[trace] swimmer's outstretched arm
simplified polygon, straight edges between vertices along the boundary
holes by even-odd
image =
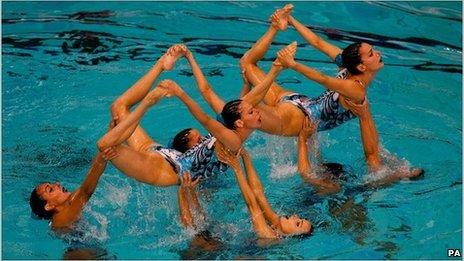
[[[170,80],[163,80],[160,84],[168,93],[168,95],[172,95],[177,97],[187,106],[189,110],[192,114],[205,128],[209,132],[215,137],[229,149],[236,152],[242,147],[242,142],[240,138],[236,132],[225,127],[224,125],[207,115],[193,99],[189,96],[174,82]]]
[[[264,213],[265,218],[275,227],[279,227],[279,215],[274,212],[268,201],[266,197],[260,180],[258,175],[255,170],[250,156],[249,156],[248,152],[243,149],[241,154],[248,180],[248,183],[252,190],[259,204],[261,209]]]
[[[310,124],[312,123],[306,116],[301,129],[299,135],[297,139],[298,155],[298,170],[301,176],[305,181],[310,172],[311,174],[311,165],[308,156],[307,138],[311,135],[314,131],[313,125]]]
[[[95,190],[98,183],[99,179],[103,173],[105,168],[106,168],[107,162],[104,158],[102,152],[99,152],[95,157],[85,179],[79,188],[75,191],[75,195],[74,200],[78,199],[85,204],[92,195]],[[113,154],[117,153],[111,148],[109,148],[105,151],[112,151]]]
[[[187,228],[195,228],[194,224],[192,214],[190,210],[187,192],[186,189],[181,186],[179,186],[178,190],[178,194],[179,214],[180,220],[183,226]]]
[[[124,119],[116,126],[108,132],[97,142],[97,146],[99,149],[101,151],[109,147],[118,145],[126,141],[135,130],[141,119],[148,109],[155,104],[166,94],[166,90],[156,87],[153,91],[149,92],[145,97],[139,104],[135,110],[134,110]]]
[[[302,37],[310,44],[317,49],[324,53],[328,56],[333,60],[335,60],[336,56],[343,51],[335,45],[329,43],[320,37],[307,27],[299,22],[294,17],[290,15],[288,18],[288,23],[293,26]]]
[[[373,120],[367,99],[365,99],[364,103],[360,105],[355,104],[349,101],[347,101],[350,110],[358,117],[359,121],[364,152],[366,160],[368,165],[372,171],[378,171],[382,164],[380,157],[379,150],[379,146],[378,135],[375,124]]]
[[[178,190],[178,197],[180,216],[181,223],[188,228],[195,228],[196,226],[193,215],[202,215],[201,219],[204,219],[203,215],[204,215],[200,204],[199,203],[197,194],[195,190],[196,186],[201,178],[197,178],[196,180],[192,181],[190,174],[187,172],[182,175],[180,186]]]
[[[233,167],[233,169],[243,197],[250,213],[251,219],[258,237],[263,238],[277,238],[278,236],[276,232],[270,228],[266,222],[265,218],[263,215],[263,211],[260,207],[259,204],[246,180],[245,175],[240,167]]]
[[[112,148],[108,148],[103,152],[98,152],[94,159],[93,158],[92,164],[85,178],[80,187],[71,194],[69,204],[65,205],[63,210],[57,214],[53,216],[52,223],[52,229],[65,229],[71,226],[79,217],[84,207],[87,203],[94,192],[97,186],[98,182],[106,167],[107,161],[117,156],[117,152]]]
[[[328,89],[337,92],[358,104],[363,103],[365,96],[365,89],[358,86],[358,83],[353,80],[340,79],[326,75],[316,70],[305,65],[295,61],[293,57],[289,56],[278,56],[283,65],[296,71],[302,74],[309,79],[315,81],[324,86]]]
[[[299,173],[303,180],[311,184],[316,187],[319,192],[324,194],[331,193],[337,193],[340,189],[340,185],[334,182],[327,178],[320,178],[316,176],[312,173],[311,165],[308,156],[308,152],[307,141],[309,136],[315,133],[317,126],[311,121],[306,117],[303,123],[303,125],[298,138],[298,169]]]
[[[251,188],[246,179],[245,175],[242,170],[239,159],[239,156],[236,156],[227,151],[222,144],[216,144],[216,152],[219,160],[229,165],[232,169],[234,173],[246,204],[249,212],[254,229],[256,233],[259,238],[277,238],[278,236],[276,232],[267,224],[261,208]]]
[[[347,103],[353,113],[358,116],[360,124],[361,134],[366,160],[370,171],[375,172],[379,171],[383,166],[383,163],[380,157],[379,143],[376,129],[369,107],[367,100],[363,105],[357,105],[348,101]],[[420,177],[425,172],[420,168],[411,168],[406,170],[402,169],[398,169],[393,173],[372,182],[368,185],[375,187],[380,186],[384,186],[402,179],[412,179]]]
[[[201,70],[194,58],[191,52],[188,48],[184,46],[185,48],[185,56],[188,61],[190,65],[199,89],[201,94],[206,101],[214,111],[218,114],[222,111],[225,103],[214,91],[204,75]]]

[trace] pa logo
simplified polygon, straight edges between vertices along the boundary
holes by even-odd
[[[461,257],[461,253],[459,249],[448,249],[447,251],[448,257]]]

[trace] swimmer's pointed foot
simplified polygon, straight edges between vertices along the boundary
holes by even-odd
[[[172,46],[166,51],[166,52],[160,59],[159,61],[161,62],[163,70],[167,71],[172,70],[177,59],[185,53],[185,51],[181,44],[177,44]]]
[[[297,47],[297,42],[295,41],[288,45],[284,48],[279,51],[278,52],[276,60],[273,63],[274,65],[281,66],[288,68],[293,66],[296,62],[294,61],[294,57],[296,53]]]
[[[273,27],[279,30],[284,31],[287,29],[288,25],[288,20],[289,16],[293,9],[293,5],[291,4],[287,4],[282,8],[277,10],[271,15],[270,20]]]
[[[149,105],[149,106],[153,106],[155,104],[163,97],[167,95],[167,90],[158,86],[157,86],[146,95],[144,99]]]

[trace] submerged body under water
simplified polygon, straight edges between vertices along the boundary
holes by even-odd
[[[176,187],[157,188],[129,180],[111,165],[107,168],[74,234],[56,236],[45,221],[31,218],[28,200],[32,188],[42,181],[60,181],[71,191],[80,184],[96,151],[95,141],[107,130],[110,103],[149,69],[159,56],[172,44],[184,43],[190,48],[214,89],[226,100],[237,96],[242,85],[237,61],[266,30],[268,16],[283,4],[279,2],[160,2],[110,3],[88,2],[3,2],[2,7],[2,125],[2,196],[3,200],[2,255],[4,259],[52,259],[84,257],[119,259],[237,258],[258,259],[446,259],[447,249],[462,247],[462,12],[460,2],[334,2],[296,2],[293,15],[340,48],[358,40],[370,42],[383,53],[385,65],[369,89],[369,100],[384,152],[389,168],[415,166],[425,168],[425,177],[417,181],[404,181],[379,190],[364,187],[367,178],[357,119],[330,131],[318,133],[315,148],[321,150],[322,162],[335,162],[343,165],[342,191],[336,195],[320,196],[298,176],[296,169],[295,139],[255,132],[246,144],[262,180],[270,203],[279,214],[296,214],[311,220],[315,227],[313,236],[306,238],[286,238],[277,244],[263,246],[254,235],[245,204],[231,172],[203,183],[199,194],[208,217],[203,224],[209,234],[200,235],[182,228],[178,218]],[[174,99],[166,99],[150,110],[141,124],[157,142],[165,144],[180,130],[187,127],[201,128],[182,104]],[[278,35],[261,65],[267,70],[278,49],[295,40],[299,42],[296,59],[333,76],[338,68],[290,29]],[[160,79],[173,78],[204,108],[213,115],[198,93],[188,64],[183,60],[178,62],[173,71],[161,75]],[[312,97],[318,96],[325,89],[288,69],[277,78],[279,84]],[[198,247],[207,241],[209,250]]]

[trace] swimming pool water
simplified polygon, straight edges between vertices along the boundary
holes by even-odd
[[[94,195],[85,211],[77,232],[66,236],[53,235],[46,222],[31,217],[28,201],[32,187],[43,181],[60,181],[69,189],[75,189],[80,184],[96,151],[95,143],[106,130],[111,102],[147,71],[160,55],[172,44],[183,42],[190,48],[214,89],[225,99],[236,97],[242,84],[237,60],[266,30],[268,17],[282,2],[2,2],[2,258],[7,259],[59,259],[70,255],[72,249],[92,248],[100,258],[137,259],[219,258],[314,259],[446,259],[447,249],[462,247],[462,2],[295,2],[294,16],[324,38],[341,47],[357,40],[368,41],[382,52],[385,66],[369,89],[371,108],[385,154],[397,156],[399,163],[425,168],[425,177],[418,181],[405,181],[378,190],[360,189],[366,170],[360,140],[358,122],[354,120],[332,131],[318,134],[318,145],[326,161],[343,163],[348,172],[343,191],[336,195],[320,197],[298,177],[295,166],[294,140],[255,132],[247,143],[271,204],[281,214],[297,213],[310,219],[316,226],[314,236],[307,238],[287,238],[277,244],[262,246],[256,241],[245,206],[232,173],[220,177],[201,190],[203,206],[208,214],[207,228],[223,242],[220,250],[209,252],[200,251],[191,246],[192,232],[182,229],[178,220],[176,188],[156,188],[129,180],[112,166],[107,168]],[[177,131],[188,126],[202,129],[181,103],[174,99],[165,99],[149,111],[141,123],[154,139],[165,145]],[[278,35],[261,65],[267,70],[278,49],[294,40],[300,43],[296,57],[301,61],[328,74],[336,74],[336,66],[309,45],[292,28]],[[188,64],[182,59],[171,72],[164,73],[161,77],[174,79],[206,110],[213,115],[198,93]],[[288,69],[279,75],[278,82],[287,88],[313,96],[320,94],[323,88]]]

